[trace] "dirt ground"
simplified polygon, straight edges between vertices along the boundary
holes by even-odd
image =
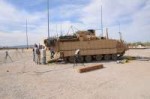
[[[85,63],[86,66],[97,64],[103,64],[105,68],[85,73],[79,73],[75,70],[82,65],[80,64],[73,69],[73,64],[54,64],[54,63],[46,65],[39,65],[35,64],[32,60],[32,55],[31,50],[27,51],[17,50],[9,50],[9,54],[14,62],[11,62],[11,60],[7,59],[5,64],[5,51],[0,51],[0,99],[150,99],[150,61],[141,61],[137,60],[129,61],[129,63],[122,64],[118,64],[114,61],[106,62],[103,61],[101,62]],[[150,49],[144,49],[140,50],[130,50],[126,52],[126,55],[135,56],[139,56],[150,57]]]

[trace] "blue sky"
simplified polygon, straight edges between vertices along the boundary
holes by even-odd
[[[44,10],[48,7],[46,6],[47,4],[47,0],[7,0],[7,2],[16,6],[17,8],[26,10],[30,12],[41,11],[46,11]],[[89,0],[49,0],[49,5],[50,9],[56,8],[60,6],[69,5],[73,5],[71,4],[76,5],[84,5],[89,3],[91,1]]]
[[[101,5],[103,5],[103,17],[104,35],[105,37],[105,29],[108,28],[110,37],[113,38],[118,39],[119,37],[118,30],[119,32],[119,22],[120,24],[120,29],[122,33],[123,37],[123,39],[127,42],[144,41],[150,41],[150,32],[149,34],[150,28],[150,0],[125,0],[127,1],[119,0],[49,0],[50,7],[49,12],[50,10],[50,30],[51,36],[55,36],[60,34],[61,27],[62,25],[62,30],[64,35],[67,34],[68,29],[71,25],[79,29],[79,30],[88,29],[100,29],[101,25],[100,19],[101,19],[100,15]],[[47,37],[47,0],[0,0],[0,46],[2,46],[21,45],[26,44],[25,31],[25,26],[26,18],[28,21],[28,28],[29,40],[29,44],[33,44],[38,42],[42,39]],[[97,31],[97,35],[101,35],[101,31]]]

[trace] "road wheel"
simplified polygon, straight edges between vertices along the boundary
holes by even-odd
[[[92,57],[90,56],[85,56],[85,61],[87,62],[91,62],[92,61]]]
[[[69,62],[73,63],[74,62],[74,58],[75,57],[71,56],[68,58]]]
[[[68,58],[66,57],[62,59],[66,62],[68,62]]]
[[[101,55],[96,55],[95,59],[98,61],[101,61],[103,56]]]
[[[109,54],[105,54],[107,55],[104,55],[104,59],[106,60],[110,60],[111,56]]]
[[[83,56],[79,56],[79,61],[81,64],[84,60],[84,57]]]
[[[111,58],[113,59],[111,60],[117,60],[117,54],[112,54]]]

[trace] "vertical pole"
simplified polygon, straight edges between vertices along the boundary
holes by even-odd
[[[103,37],[103,26],[102,15],[102,4],[101,7],[101,31]]]
[[[108,32],[108,28],[106,28],[106,39],[109,39]]]
[[[119,24],[119,30],[120,42],[122,39],[122,33],[120,31],[120,21]]]
[[[60,31],[62,37],[62,22],[61,24],[61,30]]]
[[[120,41],[122,41],[122,34],[123,33],[119,32],[120,37]]]
[[[47,0],[47,11],[48,23],[48,39],[50,37],[49,28],[49,0]]]
[[[26,36],[27,48],[28,50],[28,29],[27,24],[28,26],[27,22],[27,18],[26,21]]]

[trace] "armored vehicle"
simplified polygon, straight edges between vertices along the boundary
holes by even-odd
[[[86,61],[84,62],[89,62],[93,60],[95,60],[99,61],[103,59],[104,60],[115,60],[120,57],[122,57],[127,49],[128,49],[126,45],[123,40],[120,40],[110,39],[107,37],[97,37],[95,34],[95,30],[89,30],[85,31],[77,31],[75,34],[71,35],[61,36],[58,38],[53,38],[45,39],[44,42],[47,47],[53,47],[55,51],[60,53],[60,58],[64,59],[66,61],[73,62],[74,60],[75,51],[78,49],[80,49],[80,60],[81,62]]]

